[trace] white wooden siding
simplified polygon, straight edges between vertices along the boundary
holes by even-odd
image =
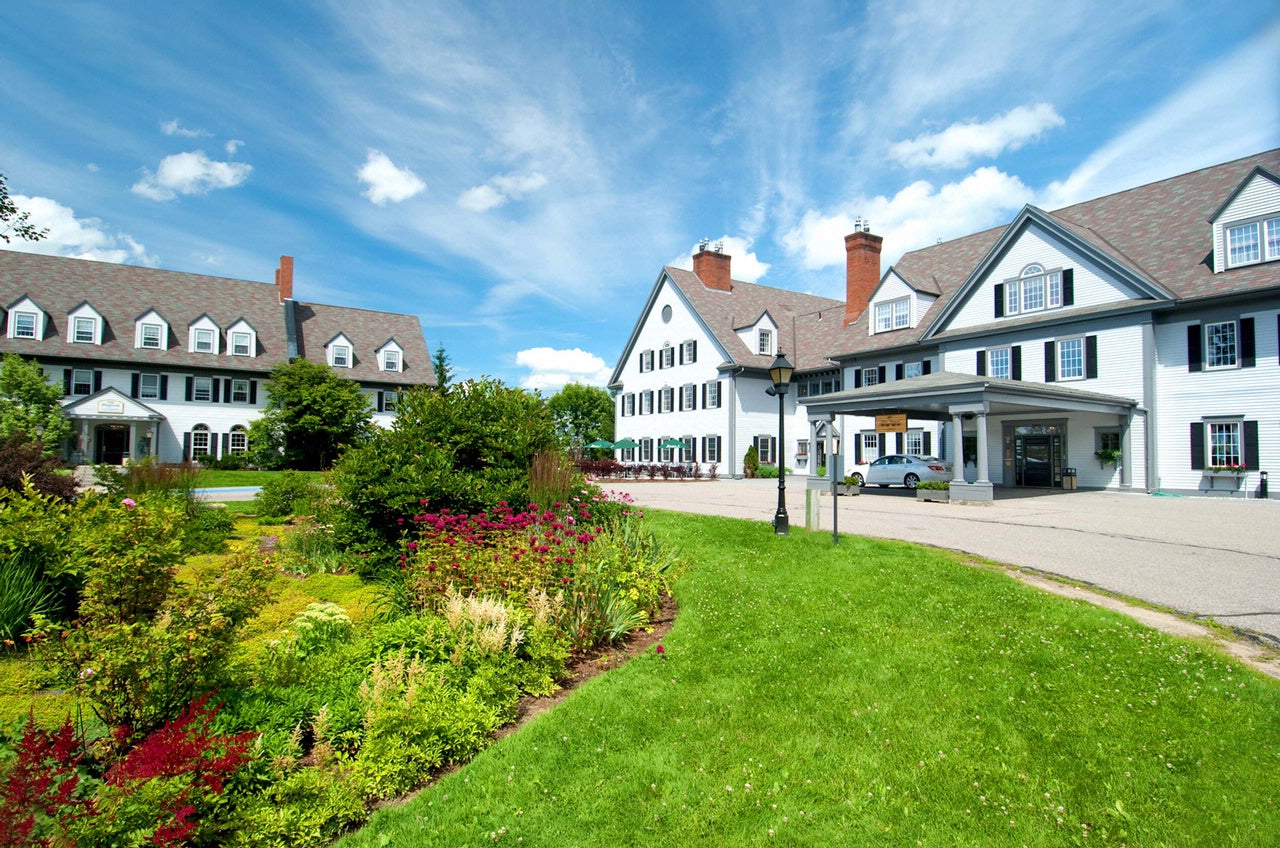
[[[1225,241],[1225,227],[1239,221],[1246,221],[1262,216],[1280,213],[1280,185],[1258,174],[1232,201],[1215,220],[1212,227],[1213,241],[1214,271],[1219,272],[1226,270],[1227,260]]]

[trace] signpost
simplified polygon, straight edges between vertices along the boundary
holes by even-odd
[[[908,417],[905,413],[901,414],[880,414],[875,416],[876,428],[876,432],[880,433],[882,432],[905,433],[908,429],[907,425]]]

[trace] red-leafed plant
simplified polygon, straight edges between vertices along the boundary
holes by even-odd
[[[58,730],[49,732],[29,720],[17,747],[17,758],[6,768],[0,768],[0,844],[5,848],[21,846],[48,846],[67,843],[67,828],[78,820],[93,814],[93,803],[76,791],[82,784],[77,767],[83,758],[83,744],[68,718]]]

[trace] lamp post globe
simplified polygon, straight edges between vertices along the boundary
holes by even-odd
[[[778,398],[779,406],[777,463],[778,467],[778,503],[773,522],[775,535],[789,535],[789,518],[786,510],[785,497],[785,464],[783,460],[785,453],[785,398],[795,369],[779,348],[777,356],[768,369],[773,386],[768,392]]]

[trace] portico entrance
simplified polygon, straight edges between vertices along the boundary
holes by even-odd
[[[94,450],[96,464],[105,464],[119,465],[123,464],[124,459],[130,455],[130,426],[126,424],[103,424],[95,427]]]
[[[1014,486],[1048,488],[1061,486],[1065,464],[1064,439],[1056,425],[1013,426],[1013,462],[1011,467],[1006,466],[1004,484]]]

